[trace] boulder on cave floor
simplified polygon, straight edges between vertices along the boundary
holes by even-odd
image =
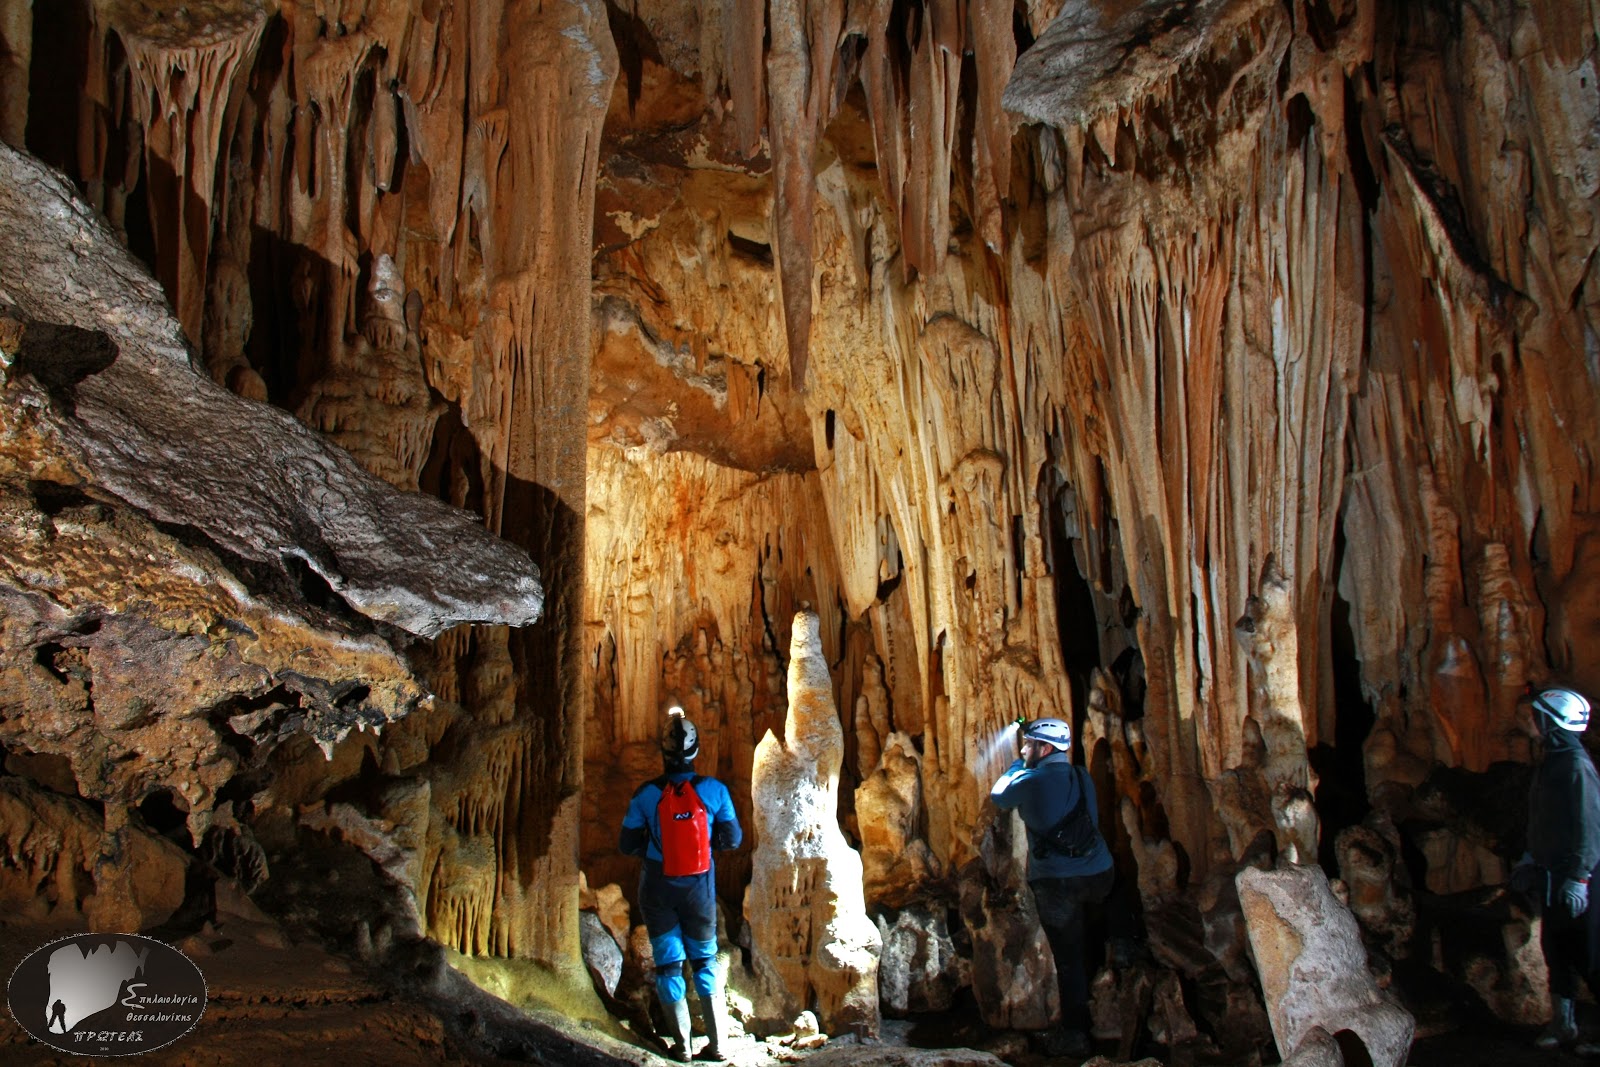
[[[1353,913],[1335,898],[1326,876],[1319,867],[1293,866],[1270,871],[1246,867],[1236,879],[1272,1029],[1284,1062],[1332,1063],[1339,1049],[1361,1046],[1375,1067],[1404,1067],[1416,1028],[1412,1016],[1377,985],[1367,968],[1367,957]]]

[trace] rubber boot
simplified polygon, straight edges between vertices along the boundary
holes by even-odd
[[[667,1034],[674,1042],[673,1046],[664,1057],[677,1062],[691,1062],[690,1049],[690,1020],[688,1004],[686,998],[670,1002],[661,1001],[666,1018]]]
[[[1542,1050],[1550,1051],[1575,1042],[1578,1035],[1575,1012],[1575,1004],[1572,999],[1558,996],[1552,996],[1553,1014],[1552,1020],[1543,1028],[1535,1041],[1535,1046]]]
[[[723,994],[719,992],[708,996],[701,996],[699,1002],[699,1014],[702,1025],[709,1039],[707,1044],[693,1058],[697,1061],[715,1063],[724,1062],[721,1045],[726,1036],[726,1008]]]

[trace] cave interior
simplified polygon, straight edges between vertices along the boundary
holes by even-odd
[[[748,1058],[917,1044],[947,1051],[922,1063],[1036,1063],[1059,1012],[1050,957],[1026,888],[1026,837],[988,794],[1014,753],[1014,720],[1064,717],[1093,780],[1117,887],[1090,927],[1094,1042],[1110,1063],[1402,1063],[1428,1040],[1485,1027],[1527,1035],[1551,1013],[1536,908],[1510,889],[1536,750],[1519,696],[1548,683],[1600,695],[1600,3],[1573,0],[0,0],[0,954],[9,961],[71,930],[150,932],[214,970],[217,1003],[290,1003],[322,1034],[357,1032],[385,1062],[643,1062],[655,1025],[636,874],[616,835],[634,788],[659,774],[665,709],[680,705],[701,732],[697,770],[729,785],[746,840],[716,861],[723,969]],[[195,1032],[242,1063],[312,1039],[241,1007]]]

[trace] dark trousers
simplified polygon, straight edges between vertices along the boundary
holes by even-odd
[[[1552,996],[1574,999],[1578,996],[1582,983],[1587,982],[1591,991],[1600,999],[1600,974],[1596,971],[1600,962],[1600,901],[1595,898],[1600,872],[1599,866],[1591,875],[1589,908],[1577,918],[1567,918],[1556,895],[1560,881],[1547,879],[1546,899],[1552,902],[1543,909],[1541,945],[1549,973],[1549,988]]]
[[[1054,957],[1061,1003],[1063,1025],[1071,1029],[1088,1030],[1090,1022],[1088,1003],[1088,979],[1085,962],[1085,912],[1089,906],[1098,904],[1109,895],[1115,879],[1114,868],[1096,874],[1079,877],[1038,879],[1030,882],[1041,924]]]

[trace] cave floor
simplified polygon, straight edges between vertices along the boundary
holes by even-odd
[[[480,1051],[483,1042],[465,1041],[419,998],[400,993],[362,973],[361,968],[308,943],[290,944],[277,927],[234,924],[225,937],[213,931],[178,943],[206,974],[209,1002],[203,1019],[194,1031],[171,1046],[136,1058],[143,1064],[260,1067],[282,1063],[352,1067],[442,1063],[484,1065],[524,1062],[651,1065],[664,1062],[645,1050],[600,1038],[583,1045],[557,1034],[523,1033],[517,1054],[506,1059]],[[831,1041],[815,1054],[745,1037],[728,1042],[731,1067],[760,1067],[807,1062],[822,1064],[929,1063],[915,1052],[940,1036],[988,1050],[1013,1067],[1077,1064],[1077,1060],[1042,1056],[1021,1034],[981,1034],[972,1017],[961,1011],[939,1022],[885,1020],[883,1046],[858,1046]],[[1575,1067],[1600,1060],[1534,1050],[1532,1028],[1515,1028],[1480,1017],[1452,1031],[1417,1041],[1408,1067],[1482,1067],[1525,1064],[1546,1067]],[[85,1062],[32,1040],[8,1013],[0,1013],[0,1063],[27,1067]],[[19,961],[39,946],[82,927],[54,929],[0,918],[0,973],[9,976]],[[1589,1033],[1600,1034],[1600,1009],[1584,1004]],[[1139,1050],[1160,1063],[1178,1064],[1161,1049]],[[1114,1050],[1103,1045],[1094,1050],[1104,1056]]]
[[[401,1065],[422,1062],[493,1063],[451,1038],[439,1018],[419,1002],[399,997],[357,973],[348,963],[309,945],[290,945],[275,938],[272,931],[260,931],[261,940],[225,938],[191,938],[179,944],[207,977],[208,1006],[198,1027],[172,1045],[137,1057],[138,1063],[200,1065],[342,1064],[346,1067],[369,1064]],[[82,1064],[85,1058],[59,1052],[29,1037],[8,1013],[0,1015],[0,1061],[8,1065]],[[51,929],[0,922],[0,971],[9,976],[18,962],[40,945],[82,928]]]
[[[1538,1028],[1514,1028],[1491,1020],[1468,1025],[1448,1033],[1422,1039],[1414,1043],[1408,1067],[1490,1067],[1494,1065],[1521,1065],[1547,1067],[1576,1067],[1587,1064],[1600,1064],[1600,1058],[1585,1058],[1569,1052],[1543,1052],[1532,1047]],[[1585,1032],[1592,1039],[1600,1038],[1600,1027],[1592,1025]]]

